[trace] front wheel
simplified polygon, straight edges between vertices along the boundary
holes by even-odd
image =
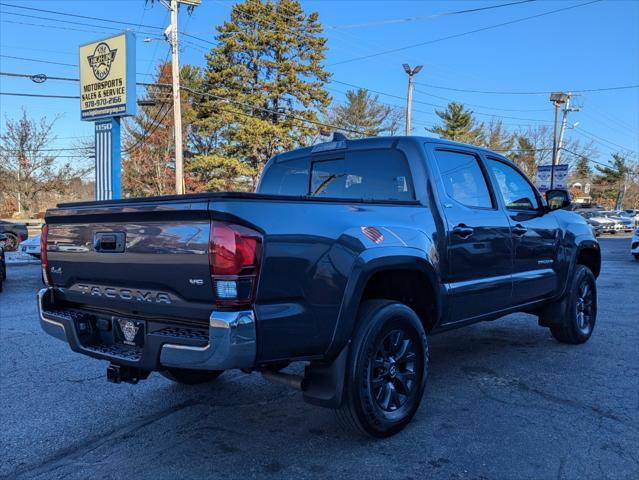
[[[563,343],[572,344],[581,344],[586,342],[592,334],[595,326],[597,313],[597,301],[596,280],[590,269],[583,265],[576,265],[573,278],[568,288],[563,315],[559,322],[549,327],[554,338]]]
[[[192,385],[206,383],[216,379],[225,371],[223,370],[216,370],[214,371],[191,369],[173,368],[169,368],[160,372],[162,376],[177,383]]]
[[[419,407],[425,387],[428,367],[428,348],[426,335],[420,320],[414,311],[404,304],[385,300],[373,300],[362,303],[358,317],[358,325],[349,355],[345,383],[345,396],[343,404],[336,412],[338,419],[344,426],[374,437],[387,437],[399,432],[409,423]]]

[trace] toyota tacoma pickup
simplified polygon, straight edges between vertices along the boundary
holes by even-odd
[[[73,351],[108,362],[107,379],[135,383],[156,371],[174,381],[189,384],[212,381],[229,368],[261,373],[268,379],[299,388],[306,402],[334,409],[340,422],[377,438],[392,435],[407,425],[419,407],[428,375],[429,335],[516,312],[533,313],[559,342],[577,345],[587,341],[593,332],[597,311],[596,279],[600,271],[600,249],[589,225],[578,215],[571,212],[567,191],[549,191],[544,199],[518,167],[499,154],[473,146],[423,137],[392,137],[349,140],[336,134],[332,141],[276,155],[266,165],[255,193],[210,193],[63,204],[47,212],[42,234],[42,271],[46,286],[38,295],[40,323],[45,332],[68,343]],[[282,371],[290,362],[306,362],[297,375]]]

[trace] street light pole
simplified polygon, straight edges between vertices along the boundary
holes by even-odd
[[[408,81],[407,104],[406,109],[406,122],[405,135],[408,136],[410,135],[411,127],[411,121],[412,99],[413,81],[413,77],[423,68],[421,65],[415,66],[412,70],[408,64],[403,64],[403,68],[408,75],[409,76]]]
[[[178,47],[178,27],[177,23],[178,17],[178,0],[171,0],[170,4],[171,20],[171,24],[170,41],[172,53],[172,80],[173,102],[174,128],[175,152],[175,183],[176,195],[184,194],[183,167],[182,122],[181,113],[180,83],[180,77]]]

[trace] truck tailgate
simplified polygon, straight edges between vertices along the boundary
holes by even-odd
[[[207,321],[214,305],[208,255],[210,222],[207,199],[195,199],[168,202],[126,203],[114,202],[106,205],[68,206],[48,211],[46,219],[48,229],[47,246],[50,277],[54,285],[59,288],[62,299],[73,304],[111,311],[128,315],[162,317],[173,320],[199,323]]]

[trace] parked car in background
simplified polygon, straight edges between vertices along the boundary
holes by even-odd
[[[614,221],[610,219],[603,215],[601,211],[582,211],[576,210],[575,212],[582,216],[595,230],[596,235],[608,233],[616,233],[616,225]]]
[[[606,211],[601,213],[607,218],[615,222],[615,231],[631,232],[634,230],[635,224],[634,219],[624,216],[622,216],[618,213],[614,211]]]
[[[4,251],[5,245],[8,241],[8,237],[4,234],[0,232],[0,293],[3,289],[3,283],[6,278],[6,264]]]
[[[4,220],[0,220],[0,233],[5,234],[7,238],[5,249],[7,251],[15,251],[21,242],[28,239],[28,233],[27,226],[22,223],[18,223]]]
[[[635,258],[635,259],[639,260],[639,229],[638,227],[635,231],[631,241],[631,253]]]
[[[616,211],[620,214],[618,215],[629,218],[634,221],[634,225],[639,228],[639,209],[625,209],[627,210],[622,210]]]
[[[39,259],[40,257],[40,243],[41,236],[40,234],[31,237],[20,244],[20,251],[27,254]]]

